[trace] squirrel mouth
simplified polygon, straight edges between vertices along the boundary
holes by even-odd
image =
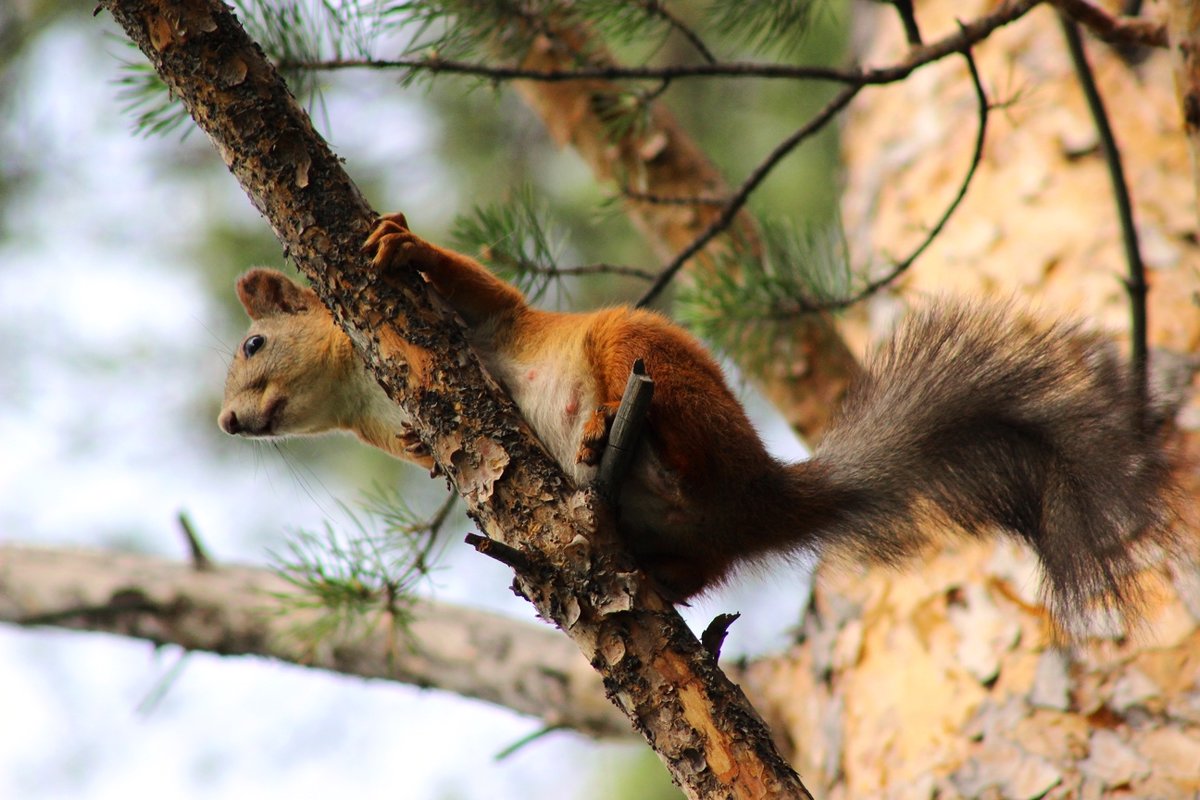
[[[258,430],[254,431],[252,435],[259,436],[272,436],[277,434],[279,420],[287,404],[287,400],[286,396],[278,396],[269,403],[263,412],[262,424]]]
[[[237,435],[252,438],[277,436],[280,418],[287,403],[287,397],[280,396],[271,401],[257,418],[251,418],[248,423],[246,418],[241,418],[232,410],[223,414],[220,420],[220,425],[229,435]]]

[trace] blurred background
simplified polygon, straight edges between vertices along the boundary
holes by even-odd
[[[190,122],[158,136],[136,131],[127,65],[143,61],[105,14],[74,4],[17,0],[0,7],[0,443],[0,538],[6,541],[138,551],[183,559],[187,551],[176,517],[185,511],[216,561],[264,564],[293,531],[340,525],[371,486],[399,486],[415,508],[433,511],[446,495],[444,483],[342,437],[265,446],[227,437],[215,427],[226,363],[246,323],[232,292],[233,276],[254,264],[280,265],[282,250],[209,144]],[[0,627],[0,798],[243,797],[313,799],[335,792],[407,798],[647,798],[675,796],[656,761],[641,744],[598,744],[570,732],[549,734],[497,761],[496,754],[539,729],[538,721],[445,693],[322,673],[257,659],[191,654],[110,636]],[[509,90],[454,77],[403,87],[388,73],[360,71],[321,76],[313,118],[376,209],[404,211],[416,232],[447,244],[456,218],[528,189],[550,211],[561,264],[618,263],[653,269],[660,265],[581,161],[557,147]],[[668,94],[668,104],[732,181],[737,181],[821,100],[779,85],[696,81]],[[772,651],[786,643],[807,594],[803,569],[746,580],[690,609],[696,628],[721,611],[741,610],[726,655]],[[458,544],[467,523],[462,513],[446,535],[445,558],[420,590],[441,600],[477,604],[532,621],[530,608],[510,594],[508,570]],[[817,219],[830,213],[836,143],[828,136],[786,163],[755,198],[756,208]],[[636,298],[642,285],[606,278],[557,286],[542,303],[582,308]],[[842,38],[835,14],[821,14],[806,47],[787,56],[798,64],[836,58]],[[776,453],[794,459],[801,452],[788,430],[734,377]],[[671,60],[670,41],[654,57]]]

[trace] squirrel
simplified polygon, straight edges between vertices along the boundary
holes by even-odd
[[[734,567],[778,554],[837,553],[859,562],[893,565],[918,555],[948,529],[979,536],[1003,532],[1023,539],[1040,557],[1050,616],[1064,626],[1096,604],[1123,612],[1135,595],[1136,550],[1141,542],[1167,542],[1171,477],[1162,432],[1138,383],[1109,341],[1073,323],[1047,323],[1009,305],[937,301],[909,316],[854,381],[827,432],[808,460],[788,465],[771,458],[712,355],[690,334],[655,311],[621,307],[571,314],[529,307],[522,293],[471,258],[420,239],[397,214],[382,218],[364,245],[378,269],[417,269],[462,318],[471,347],[508,392],[551,456],[579,486],[592,480],[633,362],[641,357],[655,385],[642,444],[616,499],[618,527],[630,553],[672,601],[681,602],[725,580]],[[229,368],[219,425],[226,433],[252,437],[301,435],[344,429],[394,456],[434,469],[434,461],[402,410],[387,397],[314,291],[272,270],[256,267],[237,279],[237,294],[252,322]]]

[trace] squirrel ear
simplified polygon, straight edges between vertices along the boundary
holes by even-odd
[[[271,269],[255,268],[242,275],[236,282],[236,289],[238,297],[251,319],[257,319],[277,314],[293,314],[316,309],[322,307],[319,299],[314,291],[310,288],[299,285],[282,273]]]

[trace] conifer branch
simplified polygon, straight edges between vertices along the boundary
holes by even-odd
[[[333,70],[357,69],[418,71],[430,73],[467,75],[494,81],[523,80],[553,83],[586,80],[636,80],[669,81],[714,77],[802,80],[836,83],[851,86],[885,85],[902,81],[920,68],[973,48],[997,30],[1019,19],[1042,2],[1053,2],[1069,14],[1079,13],[1081,24],[1095,26],[1112,37],[1157,47],[1165,46],[1165,35],[1157,28],[1142,29],[1131,24],[1123,28],[1102,15],[1084,12],[1089,5],[1081,0],[1006,0],[990,12],[964,24],[956,31],[930,43],[913,48],[907,57],[889,66],[844,68],[779,63],[706,61],[698,64],[643,65],[583,64],[569,68],[544,69],[513,64],[501,65],[442,57],[436,53],[395,59],[359,58],[338,58],[307,60],[283,60],[279,65],[282,69]]]

